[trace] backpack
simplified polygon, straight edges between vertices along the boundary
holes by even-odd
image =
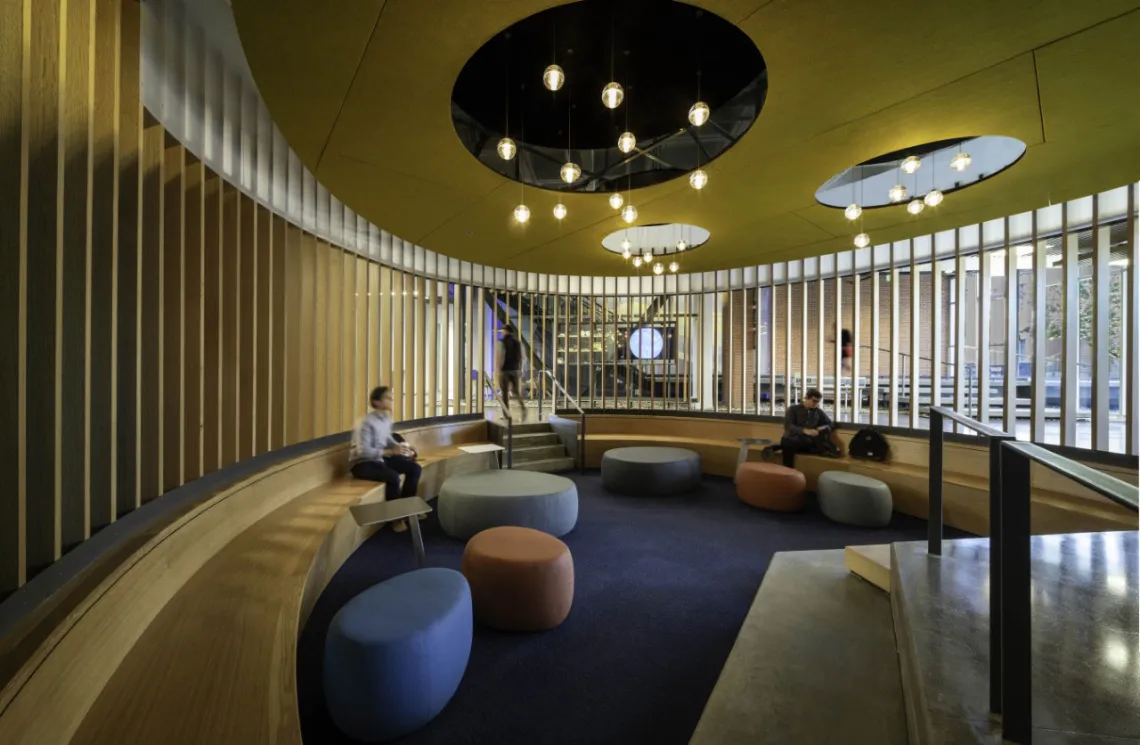
[[[848,446],[848,452],[851,458],[879,461],[886,461],[889,454],[889,446],[881,432],[871,427],[866,427],[857,432],[852,438]]]

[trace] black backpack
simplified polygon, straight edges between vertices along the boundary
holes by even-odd
[[[848,446],[848,453],[852,458],[879,461],[887,461],[889,453],[889,446],[884,436],[877,430],[871,427],[866,427],[857,432],[852,438]]]

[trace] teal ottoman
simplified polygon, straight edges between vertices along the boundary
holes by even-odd
[[[824,515],[835,522],[864,527],[883,527],[889,524],[893,510],[893,502],[889,487],[884,483],[876,479],[843,471],[827,471],[820,475],[817,482],[817,490],[820,507]]]

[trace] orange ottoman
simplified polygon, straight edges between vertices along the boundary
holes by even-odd
[[[736,486],[739,499],[744,502],[753,506],[776,511],[793,512],[804,510],[805,504],[806,477],[800,471],[780,465],[760,462],[747,462],[739,466],[736,475]]]
[[[544,532],[524,527],[496,527],[478,533],[467,542],[460,568],[470,585],[475,619],[486,626],[507,631],[538,631],[552,629],[564,621],[572,605],[574,586],[573,561],[568,547],[560,540]]]

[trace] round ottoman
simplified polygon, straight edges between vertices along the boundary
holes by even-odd
[[[441,487],[437,507],[441,526],[448,535],[461,539],[467,539],[479,532],[493,527],[506,526],[528,527],[557,536],[565,535],[575,527],[578,514],[578,496],[575,484],[569,479],[551,474],[518,470],[495,470],[457,476],[447,479]]]
[[[701,468],[700,455],[692,450],[667,447],[628,447],[614,449],[604,452],[601,464],[602,485],[608,491],[631,496],[666,496],[684,493],[697,487],[701,479]]]
[[[401,575],[370,588],[346,603],[335,615],[327,632],[323,669],[325,701],[334,723],[346,734],[355,740],[376,741],[394,739],[419,728],[435,717],[453,696],[464,674],[471,648],[473,629],[471,594],[467,581],[458,571],[440,568],[426,568]]]
[[[775,511],[794,512],[804,510],[806,482],[804,474],[797,470],[780,465],[760,462],[747,462],[739,466],[736,475],[737,494],[740,500],[753,506]]]
[[[480,532],[468,542],[462,558],[461,569],[470,584],[475,617],[482,624],[497,629],[509,631],[540,631],[556,627],[567,617],[572,604],[574,588],[574,572],[571,554],[563,542],[541,531],[517,527],[497,527]]]
[[[893,510],[892,496],[887,484],[871,477],[840,471],[828,471],[821,474],[817,483],[817,491],[821,510],[827,517],[836,522],[863,527],[883,527],[889,524]]]

